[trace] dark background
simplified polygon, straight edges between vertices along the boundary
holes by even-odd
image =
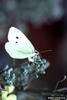
[[[40,76],[37,80],[35,80],[30,84],[29,89],[39,90],[40,91],[41,89],[45,90],[46,88],[50,90],[52,90],[55,88],[57,81],[61,80],[67,73],[67,10],[66,12],[67,6],[67,1],[65,0],[29,0],[0,0],[0,66],[4,64],[12,64],[12,60],[6,52],[4,48],[4,45],[7,40],[7,36],[9,28],[12,26],[13,26],[20,29],[20,30],[24,32],[26,36],[27,36],[34,46],[41,54],[43,58],[47,59],[50,63],[50,66],[47,71],[45,75]],[[64,86],[65,88],[67,84],[67,80],[66,80],[62,83],[64,84],[59,86],[61,87]],[[53,50],[51,51],[50,51],[42,53],[40,52],[47,50]]]

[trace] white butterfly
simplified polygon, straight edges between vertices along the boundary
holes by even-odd
[[[7,52],[12,58],[17,59],[22,59],[27,58],[30,60],[28,61],[33,61],[32,57],[33,57],[37,54],[35,49],[33,45],[32,44],[23,33],[24,32],[22,32],[18,29],[14,27],[12,27],[9,29],[8,36],[8,42],[5,43],[5,48]]]

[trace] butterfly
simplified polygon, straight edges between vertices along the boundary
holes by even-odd
[[[23,59],[28,58],[29,61],[33,61],[33,58],[31,58],[38,54],[38,53],[35,49],[33,45],[30,41],[24,34],[23,32],[22,32],[18,29],[14,27],[12,27],[9,29],[8,36],[8,40],[5,44],[5,49],[7,52],[11,57],[11,58],[18,59]]]

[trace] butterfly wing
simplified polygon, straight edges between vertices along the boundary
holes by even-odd
[[[9,29],[8,38],[9,43],[10,42],[17,43],[17,46],[18,44],[20,48],[20,46],[21,44],[23,48],[21,48],[19,49],[24,49],[26,53],[28,51],[31,53],[35,52],[34,51],[34,47],[27,37],[22,33],[24,32],[22,32],[18,29],[14,27],[12,27]],[[25,49],[26,47],[26,51]]]
[[[5,48],[8,53],[12,58],[17,59],[22,59],[31,57],[35,55],[35,53],[25,52],[26,48],[25,51],[23,47],[20,47],[19,49],[19,45],[13,44],[15,43],[8,42],[5,44]],[[23,48],[21,51],[20,48]]]
[[[33,45],[32,44],[23,33],[19,30],[13,27],[12,26],[9,30],[8,37],[8,41],[5,45],[5,48],[9,55],[13,58],[14,58],[18,59],[19,57],[19,59],[31,57],[31,56],[35,55],[35,49]]]

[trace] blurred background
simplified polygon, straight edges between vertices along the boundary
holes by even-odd
[[[46,72],[46,74],[39,77],[38,79],[31,82],[28,88],[35,91],[38,90],[38,91],[45,90],[45,89],[52,90],[54,89],[56,85],[59,80],[63,79],[64,75],[67,75],[67,1],[65,0],[0,0],[0,66],[3,64],[12,64],[12,60],[9,56],[4,49],[4,45],[7,40],[7,36],[9,28],[12,26],[13,26],[19,29],[24,32],[26,36],[27,36],[34,46],[39,52],[47,50],[53,50],[50,52],[41,53],[42,57],[46,59],[50,62],[50,66]],[[63,86],[61,83],[60,87],[66,87],[67,85],[67,81],[66,79],[63,83]]]

